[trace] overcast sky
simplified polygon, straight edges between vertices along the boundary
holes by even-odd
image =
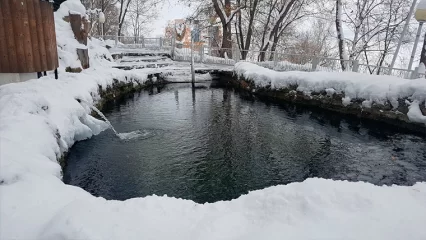
[[[152,32],[147,34],[148,37],[156,37],[156,36],[161,34],[162,35],[164,34],[164,30],[166,25],[169,20],[178,19],[184,18],[188,16],[191,12],[190,8],[181,3],[180,4],[178,0],[167,0],[164,4],[162,8],[163,9],[160,9],[158,18],[153,23],[153,30]]]

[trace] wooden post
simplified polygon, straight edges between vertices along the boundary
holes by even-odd
[[[87,45],[88,27],[89,26],[88,22],[83,19],[82,18],[80,14],[71,14],[70,12],[69,17],[71,28],[77,41],[82,44]],[[87,48],[83,49],[77,49],[77,54],[80,61],[83,69],[86,69],[90,67],[89,59],[88,50]],[[81,29],[82,24],[84,27],[84,29]]]
[[[48,68],[47,62],[47,58],[46,47],[44,43],[45,41],[44,35],[43,31],[37,31],[36,30],[38,39],[39,45],[41,61],[40,63],[41,65],[41,69],[43,70]],[[36,23],[36,29],[43,29],[42,15],[40,5],[41,2],[39,1],[35,1],[37,2],[34,2],[35,13]]]

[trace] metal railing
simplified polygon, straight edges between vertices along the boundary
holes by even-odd
[[[161,50],[171,50],[172,46],[172,40],[165,38],[147,38],[143,37],[117,36],[105,35],[107,36],[92,36],[96,38],[103,39],[109,47],[128,49],[140,49]]]
[[[423,74],[419,74],[417,69],[411,70],[364,64],[360,64],[358,60],[343,60],[336,58],[332,58],[317,56],[313,56],[266,51],[249,50],[242,53],[238,49],[212,48],[204,45],[194,44],[192,51],[189,44],[183,44],[175,43],[174,39],[166,38],[151,38],[123,36],[110,36],[95,36],[94,37],[103,39],[108,46],[118,49],[137,49],[160,50],[170,51],[171,55],[175,61],[191,61],[191,50],[194,57],[194,61],[200,63],[228,65],[233,65],[238,62],[242,61],[255,63],[255,64],[278,71],[301,71],[312,72],[316,71],[335,72],[356,72],[374,75],[389,75],[398,77],[415,79],[426,76]],[[245,55],[244,59],[241,57]]]

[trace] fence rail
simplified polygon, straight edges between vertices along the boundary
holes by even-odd
[[[152,38],[121,36],[93,36],[104,40],[106,44],[114,48],[131,49],[139,49],[166,50],[171,52],[174,61],[191,61],[191,51],[195,62],[214,64],[233,65],[237,62],[243,61],[255,63],[261,66],[279,71],[301,71],[312,72],[316,71],[337,72],[356,72],[374,75],[390,75],[402,78],[409,78],[413,79],[421,77],[425,77],[425,74],[419,74],[417,69],[411,70],[364,64],[360,64],[358,60],[343,60],[335,58],[282,53],[278,52],[250,50],[241,52],[237,49],[213,48],[198,44],[194,45],[192,51],[189,44],[175,44],[174,39],[166,38]]]

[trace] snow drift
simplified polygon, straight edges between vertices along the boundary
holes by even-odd
[[[348,105],[352,99],[364,99],[363,106],[369,108],[374,103],[382,104],[389,102],[396,110],[400,99],[406,99],[410,105],[410,110],[407,115],[412,122],[422,123],[426,124],[426,117],[421,114],[419,104],[425,104],[426,96],[426,79],[420,79],[411,80],[388,76],[369,75],[351,72],[301,72],[295,71],[283,72],[279,72],[272,70],[247,62],[240,62],[235,65],[234,71],[237,75],[253,82],[257,88],[269,88],[273,90],[277,90],[293,86],[297,86],[297,91],[301,91],[308,95],[312,92],[318,92],[325,91],[330,94],[337,93],[342,93],[346,97],[342,99],[343,105]]]

